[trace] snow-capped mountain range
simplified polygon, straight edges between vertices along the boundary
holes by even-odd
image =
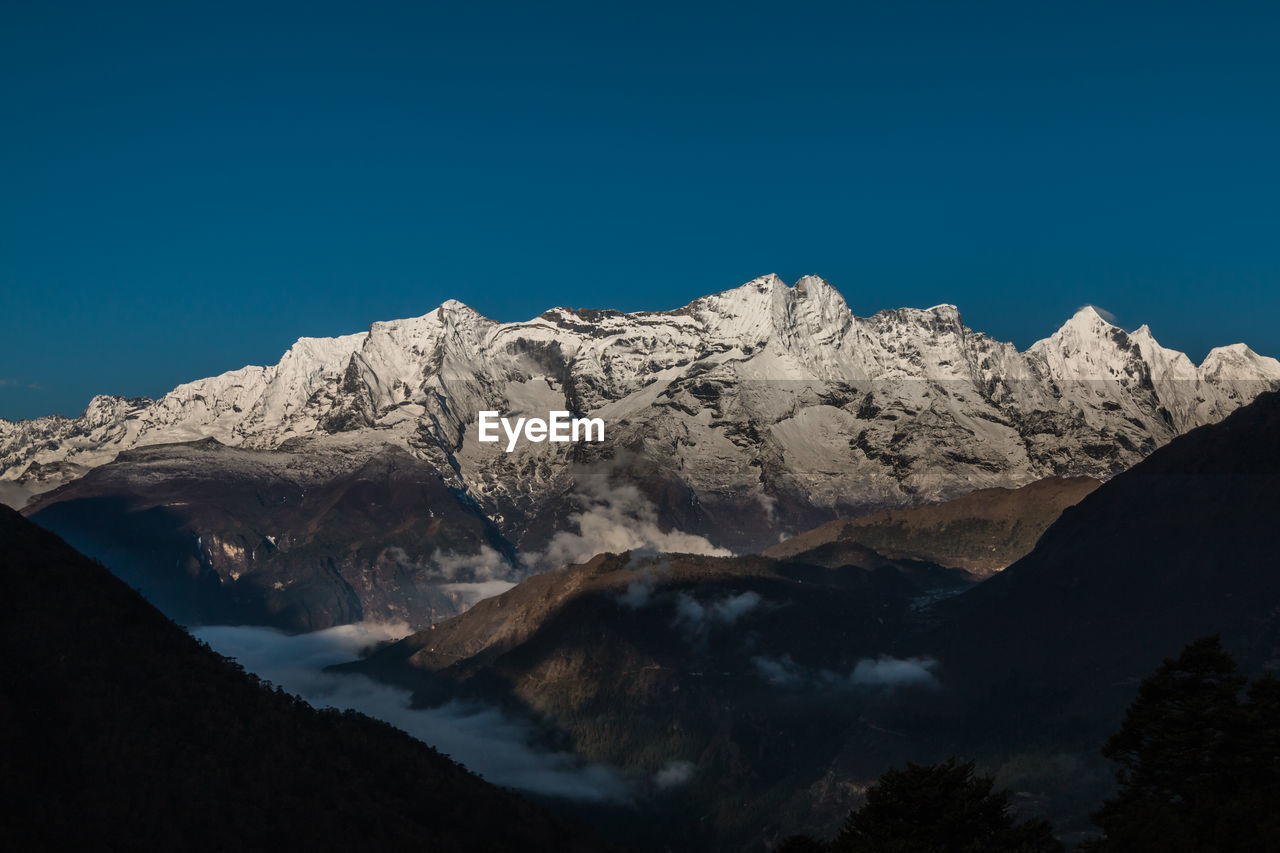
[[[0,424],[0,480],[31,494],[46,491],[134,447],[209,438],[244,448],[342,447],[357,451],[393,444],[432,464],[451,487],[470,496],[516,543],[543,542],[574,508],[604,498],[599,482],[619,475],[640,486],[664,521],[731,547],[755,546],[837,515],[870,508],[943,500],[989,486],[1019,486],[1049,475],[1107,477],[1131,465],[1176,435],[1217,420],[1280,382],[1280,363],[1239,344],[1213,349],[1198,367],[1184,354],[1161,347],[1146,326],[1126,333],[1087,307],[1025,352],[966,328],[955,306],[884,311],[868,318],[854,317],[840,294],[820,277],[806,276],[791,287],[772,274],[668,312],[553,309],[527,322],[498,323],[451,299],[423,317],[376,323],[366,332],[333,338],[302,338],[273,366],[244,368],[179,386],[158,400],[98,396],[78,419],[55,416]],[[477,441],[476,416],[481,409],[541,417],[555,408],[604,419],[607,439],[601,444],[521,443],[514,453]]]

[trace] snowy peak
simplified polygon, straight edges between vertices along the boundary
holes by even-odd
[[[444,315],[460,312],[467,312],[478,315],[478,312],[476,312],[464,303],[456,299],[448,299],[439,306],[436,313],[443,319]]]
[[[1132,418],[1130,404],[1135,402],[1167,423],[1176,434],[1218,420],[1259,394],[1280,384],[1280,361],[1259,356],[1242,343],[1213,349],[1198,368],[1184,353],[1161,346],[1146,324],[1129,334],[1104,318],[1091,306],[1083,307],[1052,336],[1033,345],[1027,353],[1054,382],[1079,384],[1082,398],[1105,398],[1105,405]]]
[[[758,346],[774,338],[782,346],[792,346],[799,338],[812,337],[817,344],[836,344],[849,327],[853,318],[842,296],[822,278],[812,275],[805,276],[789,287],[775,274],[768,274],[739,287],[697,300],[684,309],[694,315],[708,332],[721,341]]]
[[[819,346],[837,343],[849,329],[853,320],[853,316],[842,295],[821,277],[814,275],[808,275],[801,278],[788,292],[790,315],[794,321],[790,327],[798,333],[817,336],[815,341]]]
[[[706,330],[722,340],[756,344],[763,342],[775,327],[778,317],[784,313],[788,287],[776,274],[770,274],[751,281],[739,287],[696,300],[684,309],[694,315]]]
[[[1079,310],[1050,337],[1037,342],[1028,349],[1028,355],[1040,361],[1053,379],[1072,381],[1094,381],[1141,380],[1144,375],[1149,376],[1148,365],[1142,360],[1140,348],[1126,332],[1106,320],[1091,306],[1086,305]]]
[[[1051,338],[1062,340],[1069,339],[1079,341],[1097,338],[1111,337],[1113,330],[1123,331],[1117,326],[1103,318],[1093,306],[1087,305],[1076,311],[1071,318],[1067,320]]]
[[[1149,365],[1153,379],[1157,382],[1174,380],[1185,381],[1195,381],[1198,377],[1196,366],[1184,353],[1164,347],[1158,343],[1148,326],[1144,324],[1129,335],[1130,340],[1138,347],[1142,359]]]
[[[1199,369],[1200,376],[1207,381],[1236,385],[1240,383],[1273,382],[1280,381],[1280,362],[1273,358],[1259,355],[1243,343],[1238,343],[1212,349],[1207,355]]]
[[[656,494],[679,495],[680,524],[706,523],[708,534],[740,525],[744,542],[768,527],[775,502],[800,530],[837,512],[947,499],[982,487],[1013,487],[1050,475],[1110,477],[1179,433],[1219,419],[1280,382],[1280,363],[1239,345],[1218,348],[1198,368],[1183,354],[1160,346],[1146,326],[1128,334],[1088,305],[1025,352],[966,328],[956,305],[896,309],[856,318],[841,293],[819,276],[807,275],[789,286],[772,273],[673,310],[626,313],[607,309],[555,308],[524,322],[498,323],[454,299],[419,317],[373,323],[365,332],[329,338],[301,338],[272,366],[243,368],[178,386],[158,401],[96,397],[81,417],[0,423],[0,479],[46,490],[133,447],[213,438],[228,446],[271,449],[302,444],[331,448],[396,447],[430,463],[451,486],[471,496],[509,531],[522,531],[571,491],[578,466],[624,453],[651,479]],[[474,424],[482,409],[531,415],[564,409],[600,417],[609,425],[607,447],[582,448],[530,442],[511,453],[477,442]]]

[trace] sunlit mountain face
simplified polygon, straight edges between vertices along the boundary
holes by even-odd
[[[1049,478],[1111,478],[1179,434],[1219,419],[1280,382],[1280,364],[1239,344],[1214,349],[1199,366],[1156,343],[1147,327],[1126,333],[1086,306],[1054,334],[1023,351],[968,329],[951,305],[855,317],[834,287],[811,275],[790,286],[770,275],[673,311],[640,313],[555,309],[524,323],[495,323],[454,300],[419,318],[374,324],[367,332],[335,338],[303,338],[273,367],[250,367],[180,386],[157,401],[97,397],[81,417],[0,423],[3,481],[28,515],[109,564],[185,623],[258,623],[302,631],[362,620],[436,623],[530,575],[605,553],[638,549],[714,555],[760,551],[824,523],[952,500],[983,489],[1013,489]],[[952,552],[937,542],[918,557],[989,574],[1026,552],[1052,513],[1018,533],[946,529]],[[560,412],[600,424],[600,433],[573,440],[481,440],[483,412],[530,421]],[[893,552],[890,538],[863,543]]]

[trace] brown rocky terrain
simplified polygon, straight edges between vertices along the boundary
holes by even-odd
[[[766,549],[764,555],[785,560],[808,551],[812,560],[816,549],[839,544],[837,561],[847,560],[857,547],[889,558],[925,561],[985,576],[1003,569],[1031,551],[1044,531],[1059,517],[1066,507],[1074,505],[1102,484],[1089,477],[1060,478],[1052,476],[1015,489],[1001,488],[982,489],[944,503],[901,509],[890,509],[854,519],[832,521]]]

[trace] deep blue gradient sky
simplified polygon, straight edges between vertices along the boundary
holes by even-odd
[[[273,363],[298,336],[356,332],[376,320],[419,315],[454,297],[499,320],[526,319],[555,304],[664,310],[766,273],[823,275],[842,291],[856,313],[955,302],[970,326],[1024,346],[1050,333],[1084,302],[1108,308],[1127,329],[1147,321],[1161,341],[1201,358],[1210,346],[1244,340],[1265,354],[1280,355],[1280,15],[1275,3],[882,3],[878,4],[686,3],[312,3],[8,3],[0,18],[0,418],[79,412],[94,392],[157,396],[177,383],[253,363]]]

